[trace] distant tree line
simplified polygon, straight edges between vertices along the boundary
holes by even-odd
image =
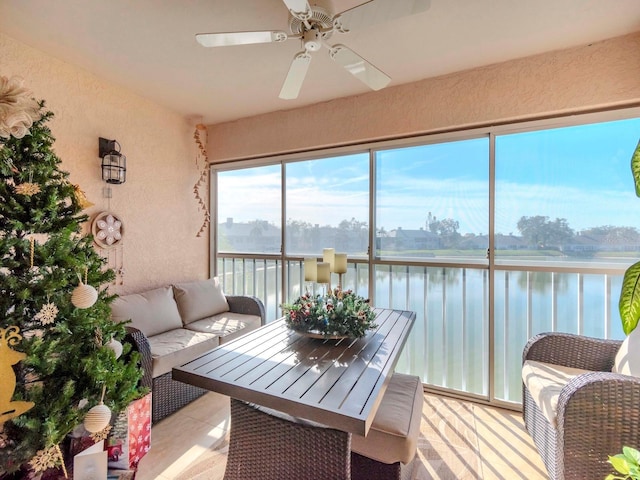
[[[537,215],[535,216],[521,216],[516,225],[521,248],[531,249],[568,251],[572,248],[584,244],[606,246],[611,245],[612,249],[623,246],[640,248],[640,233],[635,227],[606,225],[590,228],[576,232],[570,226],[566,218],[551,219],[547,216]],[[358,251],[365,249],[368,244],[369,227],[367,222],[352,218],[340,221],[337,226],[312,224],[303,220],[288,219],[286,223],[288,242],[305,249],[312,249],[329,242],[339,248],[351,251]],[[486,234],[460,234],[460,222],[452,218],[438,219],[429,212],[425,226],[417,230],[399,228],[390,231],[382,227],[376,230],[376,238],[389,239],[402,233],[413,232],[416,237],[424,236],[436,239],[437,248],[431,242],[426,249],[435,249],[474,248],[465,243],[469,238],[486,236]],[[249,229],[243,231],[258,242],[265,242],[264,236],[270,227],[272,234],[277,234],[278,228],[263,221],[257,220],[246,224]]]

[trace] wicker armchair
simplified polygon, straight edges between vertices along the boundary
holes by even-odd
[[[605,340],[570,334],[554,333],[544,333],[530,339],[523,351],[523,363],[528,360],[591,371],[574,376],[560,391],[556,412],[556,427],[550,423],[523,382],[523,415],[526,428],[532,437],[552,480],[583,479],[602,479],[613,470],[607,462],[608,456],[621,452],[623,445],[640,447],[640,378],[615,373],[611,372],[616,354],[622,342],[613,340]]]
[[[229,449],[224,480],[244,480],[248,479],[261,480],[349,480],[351,475],[350,449],[351,441],[351,434],[299,419],[268,409],[248,404],[231,398],[231,423]],[[284,452],[282,448],[283,443],[290,445]]]
[[[153,362],[148,340],[140,330],[127,326],[128,338],[134,345],[134,349],[141,353],[141,367],[145,372],[140,384],[151,388],[152,394],[152,422],[155,423],[176,411],[209,391],[186,383],[173,380],[171,372],[152,378]],[[265,311],[262,302],[257,298],[250,296],[226,296],[227,301],[231,312],[260,316],[263,325],[265,321]]]

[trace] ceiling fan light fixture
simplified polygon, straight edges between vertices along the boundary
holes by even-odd
[[[304,44],[305,50],[313,52],[320,50],[322,46],[322,35],[318,28],[312,28],[312,29],[305,31],[302,38]]]

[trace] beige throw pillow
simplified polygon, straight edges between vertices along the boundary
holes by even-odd
[[[174,295],[183,323],[186,325],[201,319],[229,311],[229,305],[223,293],[217,277],[211,279],[187,283],[183,283],[174,285]]]
[[[640,325],[630,333],[623,342],[615,358],[614,366],[612,370],[613,372],[633,376],[640,377]]]
[[[148,337],[177,328],[183,327],[171,287],[166,286],[138,294],[134,294],[118,297],[111,305],[112,320],[117,322],[121,322],[132,319],[131,325],[141,331]]]

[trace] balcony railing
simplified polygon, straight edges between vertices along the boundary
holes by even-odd
[[[453,267],[433,265],[374,264],[373,278],[374,289],[369,288],[369,264],[365,262],[350,263],[342,283],[362,296],[371,297],[375,306],[416,311],[416,322],[397,366],[397,370],[419,375],[425,384],[474,396],[518,403],[522,400],[520,372],[522,349],[532,335],[545,331],[562,331],[603,338],[624,338],[616,308],[622,276],[603,273],[565,272],[496,269],[493,281],[493,303],[491,307],[489,270],[481,266]],[[281,316],[279,305],[284,301],[294,299],[309,286],[304,284],[302,260],[286,260],[286,294],[282,294],[283,262],[272,257],[227,255],[218,257],[217,272],[228,294],[256,295],[264,302],[269,322]],[[334,274],[332,281],[335,286],[339,278]],[[493,366],[488,365],[493,355]]]

